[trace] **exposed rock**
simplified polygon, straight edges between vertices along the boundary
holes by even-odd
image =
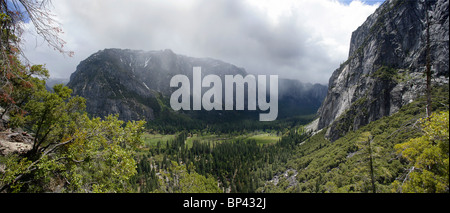
[[[175,54],[171,50],[153,51],[127,50],[121,49],[106,49],[97,52],[86,59],[79,64],[76,71],[71,76],[70,81],[67,85],[73,90],[73,94],[86,98],[86,111],[95,116],[105,117],[110,114],[119,114],[119,120],[154,120],[164,107],[170,108],[168,101],[172,92],[178,89],[170,87],[170,79],[174,76],[180,74],[185,75],[192,80],[192,68],[199,65],[202,69],[202,77],[211,74],[217,75],[223,79],[225,75],[248,75],[245,70],[236,66],[219,60],[208,58],[196,58]],[[279,118],[302,114],[315,114],[326,94],[326,86],[317,84],[306,84],[295,80],[279,79]],[[202,119],[218,116],[219,113],[207,112],[207,114],[198,116]],[[236,113],[228,113],[234,115],[238,120],[246,117]],[[189,115],[191,116],[195,113],[191,111]],[[223,123],[223,118],[218,120]]]
[[[269,182],[274,184],[274,186],[277,186],[280,181],[283,180],[288,181],[288,185],[285,189],[296,186],[298,183],[296,179],[297,174],[298,174],[297,170],[293,169],[287,169],[284,173],[278,174],[273,177]]]
[[[312,134],[316,134],[318,129],[319,118],[316,119],[308,124],[309,125],[304,126],[304,128],[307,132],[311,132]]]
[[[449,19],[448,0],[426,1],[429,5],[425,7],[425,1],[389,0],[383,3],[352,35],[348,60],[341,65],[332,75],[329,81],[328,93],[318,112],[319,116],[318,129],[329,127],[326,135],[332,142],[351,130],[355,130],[362,126],[385,116],[391,115],[396,112],[404,105],[412,101],[425,92],[425,83],[424,74],[426,62],[426,29],[427,23],[426,16],[428,12],[431,24],[430,31],[430,40],[433,77],[433,83],[448,84],[449,66]]]
[[[2,114],[4,113],[4,109],[0,106],[0,115],[2,115],[2,117],[0,117],[0,131],[3,131],[7,129],[7,125],[9,118],[10,117],[6,114]]]
[[[9,129],[5,130],[7,131],[0,132],[0,155],[4,156],[10,154],[23,154],[27,152],[32,149],[33,141],[33,137],[27,133],[25,132],[13,132]]]
[[[202,75],[213,74],[219,75],[230,74],[244,74],[245,70],[218,60],[195,58],[175,54],[171,50],[155,51],[124,50],[122,49],[106,49],[97,52],[89,57],[78,65],[76,70],[71,76],[68,86],[72,89],[74,94],[87,98],[86,109],[90,114],[103,117],[112,114],[118,113],[121,120],[153,120],[155,116],[161,109],[161,95],[168,97],[176,89],[170,87],[169,81],[174,75],[182,74],[192,78],[192,66],[202,66]]]

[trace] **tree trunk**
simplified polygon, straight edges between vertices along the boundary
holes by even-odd
[[[371,176],[371,180],[373,193],[376,193],[375,179],[374,176],[373,159],[371,158],[373,158],[372,154],[371,143],[372,140],[369,138],[368,138],[369,160],[370,172]]]
[[[425,1],[426,7],[426,19],[427,23],[426,34],[426,97],[427,101],[426,108],[426,112],[428,119],[431,115],[432,109],[431,90],[431,67],[430,38],[430,22],[428,12],[428,5],[427,1]]]

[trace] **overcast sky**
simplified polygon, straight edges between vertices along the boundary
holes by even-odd
[[[25,41],[24,52],[32,64],[46,64],[52,78],[69,78],[81,60],[98,51],[107,48],[135,49],[148,51],[170,49],[179,54],[196,57],[212,57],[245,68],[249,74],[278,74],[280,78],[292,78],[305,82],[326,84],[333,71],[347,58],[351,33],[371,15],[382,1],[372,0],[367,1],[335,0],[161,0],[131,0],[127,1],[111,0],[54,0],[52,10],[65,33],[60,36],[67,42],[66,49],[74,51],[74,57],[64,56],[50,48],[31,30],[24,34]]]

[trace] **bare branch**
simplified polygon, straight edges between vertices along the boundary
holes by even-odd
[[[52,13],[50,9],[51,5],[51,0],[10,0],[12,8],[8,8],[7,5],[8,5],[6,0],[0,0],[2,6],[0,12],[4,13],[11,17],[12,21],[12,26],[16,28],[14,33],[18,33],[16,37],[20,37],[21,33],[21,27],[24,23],[31,22],[35,28],[38,35],[42,37],[49,46],[58,51],[64,55],[68,55],[70,58],[73,54],[72,50],[71,52],[64,49],[65,41],[60,37],[63,32],[60,23],[55,19],[56,15]],[[17,47],[21,45],[16,44]]]

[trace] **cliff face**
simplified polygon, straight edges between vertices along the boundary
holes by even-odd
[[[329,127],[326,136],[333,141],[344,135],[348,131],[357,129],[361,126],[385,116],[395,113],[404,105],[410,102],[425,92],[425,79],[424,75],[426,62],[427,14],[430,22],[430,52],[433,76],[432,82],[439,84],[448,83],[449,67],[449,21],[448,0],[427,1],[393,0],[386,0],[352,35],[348,60],[335,70],[330,79],[327,95],[318,112],[319,117],[317,129]]]
[[[245,75],[245,70],[219,60],[194,58],[175,54],[170,50],[158,51],[147,51],[112,49],[104,49],[92,55],[83,61],[77,66],[77,70],[72,74],[68,86],[72,89],[74,94],[87,98],[86,111],[93,115],[102,117],[112,114],[119,113],[119,118],[126,121],[131,120],[152,120],[163,106],[162,102],[163,97],[170,97],[170,94],[177,88],[171,88],[169,83],[171,78],[177,74],[183,74],[192,80],[192,66],[202,66],[202,75],[213,74],[221,76],[225,74],[238,74]]]
[[[248,75],[244,69],[215,59],[207,58],[196,58],[175,54],[171,50],[157,51],[146,51],[115,49],[106,49],[97,52],[83,61],[77,66],[77,70],[73,73],[67,86],[73,90],[73,94],[86,98],[86,111],[95,116],[105,117],[110,114],[119,114],[120,120],[152,120],[158,117],[161,111],[165,109],[171,110],[168,101],[173,91],[179,89],[170,87],[170,80],[174,75],[183,74],[192,79],[192,68],[199,65],[202,69],[202,77],[211,74],[217,75],[224,79],[224,75]],[[326,86],[317,84],[305,84],[295,80],[279,79],[279,118],[316,113],[326,93]],[[202,120],[209,119],[220,122],[227,120],[240,120],[252,117],[257,117],[256,113],[242,111],[236,114],[232,112],[219,112],[190,111],[185,114]],[[203,93],[208,89],[203,88]]]

